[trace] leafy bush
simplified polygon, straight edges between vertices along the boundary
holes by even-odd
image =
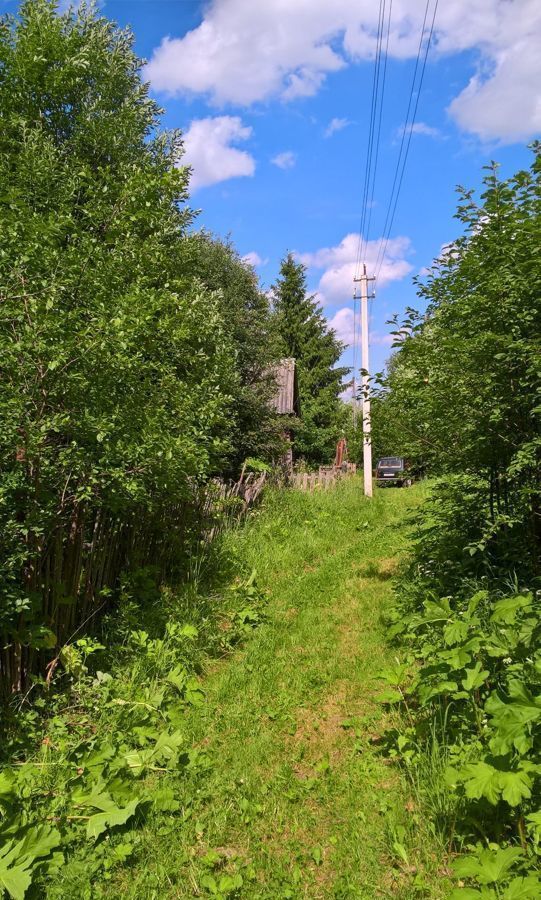
[[[450,846],[473,854],[456,862],[457,877],[472,880],[476,887],[457,889],[456,897],[537,897],[541,886],[537,873],[541,792],[541,590],[528,590],[501,569],[501,557],[488,542],[479,549],[479,533],[483,531],[486,511],[479,505],[479,485],[471,477],[455,477],[435,486],[418,519],[412,559],[398,586],[396,604],[389,621],[389,638],[400,641],[409,653],[406,664],[381,674],[387,686],[381,698],[384,703],[400,704],[408,713],[405,730],[390,736],[392,754],[406,765],[444,840]]]
[[[448,795],[448,819],[439,824],[456,846],[470,847],[480,840],[480,850],[475,854],[482,872],[487,853],[483,848],[502,841],[507,848],[519,843],[520,868],[535,864],[540,832],[541,767],[539,761],[541,747],[541,618],[539,596],[525,590],[514,593],[479,590],[470,596],[450,596],[411,603],[412,593],[397,606],[391,633],[402,638],[412,650],[411,661],[419,660],[422,666],[385,674],[389,687],[383,698],[386,702],[406,703],[410,714],[410,728],[398,737],[397,752],[409,766],[417,766],[436,735],[446,757],[442,775]],[[533,874],[528,882],[530,892],[515,895],[534,898],[541,883]],[[460,861],[456,873],[463,876],[473,873],[472,863]],[[478,896],[473,891],[463,896]]]
[[[252,575],[237,579],[218,596],[194,598],[189,588],[175,597],[165,598],[170,610],[177,608],[154,637],[142,628],[127,630],[118,622],[118,634],[125,634],[124,645],[108,652],[103,644],[84,638],[71,645],[48,695],[35,686],[34,708],[24,704],[7,736],[3,751],[11,758],[0,774],[0,886],[15,900],[22,900],[32,884],[48,890],[51,880],[78,878],[82,896],[91,896],[90,881],[98,877],[107,880],[114,868],[138,853],[138,829],[147,816],[184,816],[190,793],[198,789],[213,763],[205,749],[191,746],[185,732],[186,710],[205,706],[205,694],[198,673],[204,653],[225,654],[263,621],[265,598]],[[216,880],[222,895],[228,895],[239,887],[239,873],[229,883],[225,874]],[[132,589],[131,603],[145,609],[148,618],[149,596]],[[165,599],[157,593],[149,605],[159,607]],[[182,782],[189,782],[185,800],[181,801]],[[21,732],[26,744],[17,742]],[[35,717],[36,708],[45,714]]]
[[[537,144],[532,168],[502,183],[493,165],[485,179],[481,203],[462,188],[458,216],[466,231],[439,259],[419,293],[429,302],[425,316],[410,310],[397,333],[397,346],[379,400],[379,415],[388,419],[387,432],[398,440],[396,449],[441,476],[417,520],[411,566],[400,582],[389,634],[409,649],[407,664],[383,675],[388,685],[382,699],[404,706],[408,720],[403,732],[392,736],[392,751],[408,768],[446,848],[469,852],[455,863],[461,883],[453,897],[532,898],[540,896],[539,858],[541,793],[541,615],[539,570],[540,536],[540,392],[541,274],[536,247],[539,231],[540,156]]]
[[[261,376],[271,354],[269,305],[251,273],[228,244],[187,234],[194,215],[186,206],[189,172],[182,165],[181,135],[159,133],[159,111],[140,75],[140,62],[132,51],[133,37],[85,5],[60,15],[53,0],[26,0],[16,17],[3,17],[0,24],[0,163],[3,175],[0,202],[0,350],[2,373],[0,392],[0,633],[0,681],[5,691],[23,689],[29,672],[43,669],[53,647],[59,648],[104,608],[123,571],[153,564],[162,572],[185,563],[193,542],[200,537],[199,485],[215,474],[233,472],[240,464],[239,453],[273,454],[279,429],[265,402],[270,386]]]

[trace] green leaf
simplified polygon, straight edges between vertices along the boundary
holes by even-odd
[[[474,856],[470,856],[457,860],[453,865],[454,872],[459,877],[472,878],[482,885],[497,883],[503,880],[515,863],[524,856],[523,851],[516,847],[507,847],[494,850],[484,849]]]
[[[135,813],[140,802],[138,797],[129,803],[124,807],[115,806],[103,812],[98,813],[90,817],[87,824],[87,838],[95,840],[99,835],[113,827],[125,824]]]
[[[424,601],[425,612],[423,619],[423,623],[428,624],[434,623],[442,621],[446,621],[451,618],[451,610],[449,600],[448,598],[443,598],[438,601]]]
[[[467,797],[471,799],[479,799],[484,796],[491,804],[496,805],[499,800],[500,794],[500,772],[492,766],[482,761],[477,763],[468,765],[459,773],[461,779],[464,783]]]
[[[213,895],[218,895],[218,885],[216,880],[211,874],[205,874],[201,877],[200,882],[201,886],[205,888]]]
[[[126,754],[125,759],[129,769],[138,770],[138,774],[142,774],[143,770],[148,767],[159,767],[174,768],[178,761],[178,751],[180,747],[184,742],[183,734],[179,730],[172,732],[162,731],[154,745],[147,749],[130,752]]]
[[[191,677],[187,681],[186,685],[185,698],[190,705],[198,707],[203,705],[205,702],[205,693],[200,683],[195,677]]]
[[[46,857],[61,844],[61,835],[59,831],[46,825],[31,827],[28,829],[21,842],[20,847],[21,856],[27,856],[34,860]]]
[[[475,593],[470,600],[468,604],[467,614],[467,618],[471,619],[478,607],[480,603],[485,602],[489,596],[488,591],[482,590]]]
[[[219,892],[226,893],[237,890],[243,886],[243,879],[239,872],[233,875],[227,874],[222,875],[219,880],[218,887]]]
[[[525,799],[531,797],[532,779],[523,771],[509,771],[500,773],[500,785],[502,792],[502,798],[512,806],[518,806]]]
[[[523,799],[531,797],[532,779],[524,769],[510,770],[501,770],[496,768],[484,761],[469,765],[459,772],[459,778],[465,785],[466,796],[472,799],[479,799],[484,796],[494,806],[499,800],[501,796],[511,806],[519,805]]]
[[[175,686],[180,693],[183,694],[187,681],[188,676],[186,670],[183,666],[179,665],[167,674],[167,681]]]
[[[494,610],[491,616],[491,621],[497,623],[514,624],[519,611],[532,607],[532,595],[527,595],[518,595],[514,597],[504,599],[497,601],[494,605]]]
[[[11,769],[6,769],[0,772],[0,800],[4,801],[8,799],[16,796],[15,786],[16,784],[16,779],[15,775]]]
[[[457,690],[458,686],[456,682],[444,680],[431,685],[420,685],[418,691],[420,700],[424,704],[435,697],[452,694]]]
[[[0,885],[3,886],[13,900],[24,900],[25,894],[31,884],[32,876],[29,870],[31,863],[30,861],[23,865],[4,867],[0,859]]]
[[[404,699],[402,694],[398,691],[391,688],[389,688],[375,696],[378,703],[385,704],[391,704],[400,703]]]
[[[498,755],[505,755],[514,747],[521,753],[528,752],[531,745],[529,728],[531,724],[541,719],[541,698],[532,696],[525,686],[514,678],[509,684],[509,697],[507,698],[496,692],[489,697],[485,705],[486,712],[492,716],[491,724],[496,733],[491,740],[491,750]]]
[[[468,623],[460,619],[456,619],[447,624],[444,629],[444,640],[447,645],[451,645],[460,643],[466,639],[468,633],[469,627]]]
[[[197,628],[189,624],[181,626],[180,633],[183,635],[193,640],[197,638],[199,633]]]
[[[460,647],[456,647],[448,651],[441,651],[438,655],[440,659],[444,660],[453,671],[463,669],[467,664],[471,662],[471,654],[461,646]]]
[[[177,796],[176,792],[172,788],[166,787],[162,787],[152,792],[152,801],[155,809],[164,812],[175,812],[179,810],[181,806],[181,803]]]
[[[61,837],[58,831],[48,826],[29,827],[21,839],[17,842],[13,840],[7,841],[0,850],[0,883],[14,900],[22,900],[32,881],[32,870],[36,862],[48,856],[61,843]]]
[[[462,685],[466,691],[471,692],[481,687],[486,681],[490,674],[489,670],[483,670],[480,662],[478,661],[474,667],[466,670],[466,676],[462,681]]]
[[[393,841],[392,847],[396,855],[407,865],[409,865],[409,860],[406,849],[402,843],[398,841]]]
[[[541,810],[537,811],[526,816],[527,821],[530,823],[530,828],[533,832],[538,840],[541,838]]]
[[[541,881],[536,875],[531,875],[524,877],[518,877],[512,880],[505,889],[502,895],[502,900],[537,900],[541,895]]]

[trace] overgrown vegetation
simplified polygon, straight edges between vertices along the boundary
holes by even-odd
[[[441,852],[399,772],[389,768],[378,747],[388,718],[378,703],[378,671],[393,661],[379,620],[382,607],[390,598],[394,558],[406,544],[403,516],[418,500],[417,491],[389,492],[370,504],[363,500],[357,481],[351,480],[326,493],[270,492],[263,505],[242,528],[232,530],[197,562],[200,579],[180,592],[157,590],[150,572],[143,571],[125,581],[120,610],[106,620],[98,641],[86,639],[71,647],[70,658],[48,691],[37,683],[30,698],[14,700],[11,726],[2,751],[10,760],[0,780],[1,833],[0,880],[17,899],[31,881],[28,895],[69,900],[92,898],[211,897],[283,898],[373,896],[445,896]],[[223,574],[209,586],[208,580],[217,570]]]
[[[138,830],[147,818],[185,819],[191,798],[211,764],[207,753],[187,740],[184,724],[188,709],[199,709],[206,699],[198,674],[204,654],[225,654],[259,625],[264,615],[263,597],[252,576],[238,579],[213,593],[201,593],[194,582],[180,593],[156,588],[153,573],[142,570],[124,582],[119,611],[104,623],[99,639],[79,638],[63,650],[62,667],[50,688],[35,680],[31,695],[13,700],[2,749],[4,767],[0,777],[0,885],[16,900],[24,897],[31,884],[49,897],[103,896],[114,867],[128,863],[136,851]],[[219,888],[225,896],[237,885],[233,879],[224,878]],[[179,781],[189,781],[189,791],[181,803]],[[96,878],[103,887],[90,887]]]
[[[532,169],[502,183],[494,166],[487,172],[480,204],[472,192],[462,191],[458,215],[466,230],[437,263],[419,293],[429,301],[425,316],[411,312],[397,333],[399,340],[379,402],[379,416],[385,416],[388,440],[422,468],[441,475],[417,524],[417,540],[411,566],[400,587],[391,635],[400,637],[410,649],[410,665],[387,674],[391,687],[389,699],[406,706],[410,727],[398,737],[397,752],[409,767],[451,850],[469,851],[455,866],[462,883],[455,897],[534,898],[541,894],[538,858],[540,837],[541,661],[539,594],[541,467],[541,270],[539,263],[541,162],[537,145]]]
[[[4,691],[26,689],[30,672],[41,670],[51,655],[101,611],[123,571],[152,564],[163,573],[184,568],[191,546],[200,539],[200,486],[214,475],[237,475],[246,456],[271,460],[281,447],[279,426],[267,402],[273,387],[265,373],[274,357],[269,304],[254,275],[231,246],[207,235],[187,233],[194,216],[186,205],[189,173],[182,165],[182,137],[159,132],[159,111],[140,78],[140,61],[133,55],[132,36],[85,7],[60,16],[49,0],[24,2],[17,18],[3,17],[0,27],[0,158],[3,178],[0,211],[1,372],[0,417],[1,680]]]
[[[188,206],[189,170],[182,165],[182,135],[160,132],[160,112],[142,81],[131,37],[84,3],[61,15],[54,0],[25,0],[16,16],[0,19],[0,360],[0,685],[3,732],[0,781],[0,888],[17,900],[28,894],[104,896],[113,869],[131,859],[146,819],[186,822],[209,765],[207,754],[182,730],[188,714],[204,702],[200,673],[202,659],[226,653],[252,633],[264,618],[263,595],[245,565],[240,578],[208,540],[216,531],[216,514],[228,519],[231,510],[209,504],[209,496],[225,494],[213,479],[237,478],[240,472],[268,472],[283,450],[282,426],[268,401],[276,387],[270,374],[282,352],[275,314],[254,273],[229,242],[192,230],[194,215]],[[240,873],[209,874],[199,890],[226,896],[238,890]],[[316,313],[320,346],[336,346]],[[313,403],[328,383],[310,387]],[[209,558],[205,592],[198,590]]]
[[[0,164],[3,172],[0,205],[0,554],[0,635],[0,688],[5,692],[25,690],[31,673],[40,671],[78,630],[91,627],[117,587],[122,573],[152,564],[163,576],[186,569],[189,554],[205,529],[201,522],[201,487],[214,477],[236,478],[248,458],[267,466],[283,452],[282,428],[269,401],[275,386],[270,374],[282,351],[274,314],[253,270],[243,262],[232,245],[206,233],[189,231],[195,217],[188,205],[189,170],[182,165],[182,135],[160,131],[160,111],[142,80],[131,32],[121,30],[84,3],[61,15],[54,0],[25,0],[17,16],[0,19]],[[318,346],[331,348],[323,366],[331,369],[338,346],[314,311]],[[328,394],[326,381],[310,382],[311,403]],[[328,424],[320,454],[325,454],[335,438]],[[339,405],[335,391],[340,371],[332,373],[334,413]],[[308,403],[304,428],[315,429]]]
[[[305,268],[289,254],[283,261],[272,310],[253,273],[228,242],[194,231],[180,135],[159,132],[159,111],[142,82],[131,36],[86,7],[60,15],[53,0],[25,0],[17,16],[0,19],[0,592],[0,686],[5,696],[0,784],[0,887],[13,897],[193,896],[362,896],[364,890],[437,897],[444,855],[456,856],[457,898],[524,900],[541,895],[538,859],[541,845],[541,390],[540,147],[530,170],[503,182],[491,166],[480,199],[462,189],[458,216],[465,232],[442,255],[419,290],[428,307],[397,325],[397,348],[374,403],[375,454],[404,454],[419,470],[439,477],[419,515],[413,557],[400,582],[389,634],[406,648],[404,661],[391,666],[376,620],[403,534],[397,525],[416,492],[396,492],[363,506],[355,481],[326,496],[280,495],[247,528],[209,546],[204,489],[215,478],[268,470],[282,449],[281,426],[270,405],[273,364],[283,355],[297,358],[302,412],[294,434],[295,450],[310,465],[329,462],[348,415],[338,399],[345,370],[335,366],[343,349],[306,290]],[[410,784],[388,770],[376,747],[387,725],[389,754],[402,762]],[[403,716],[382,713],[373,695],[373,673],[383,665],[384,703],[402,707]],[[215,660],[253,637],[226,673]]]

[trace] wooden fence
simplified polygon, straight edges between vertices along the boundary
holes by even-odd
[[[216,479],[204,485],[191,484],[185,502],[159,509],[133,509],[129,518],[118,519],[112,512],[83,503],[76,503],[68,514],[58,516],[46,537],[29,549],[21,578],[35,611],[31,618],[22,613],[17,620],[0,630],[0,695],[26,689],[31,675],[42,673],[51,676],[58,662],[60,648],[94,629],[97,620],[109,606],[120,584],[122,575],[142,567],[151,566],[160,582],[183,569],[192,551],[194,539],[213,540],[230,522],[242,518],[259,497],[266,481],[266,473],[243,473],[237,483],[227,483]]]
[[[294,473],[291,480],[292,486],[297,489],[305,491],[312,491],[318,489],[327,489],[337,484],[337,482],[356,474],[356,464],[351,463],[347,463],[345,467],[320,467],[318,472],[308,473],[309,472]]]
[[[201,496],[201,516],[203,524],[204,539],[211,540],[218,535],[231,521],[241,519],[257,501],[267,480],[267,472],[246,474],[243,468],[239,481],[235,483],[229,483],[216,479],[206,485]]]

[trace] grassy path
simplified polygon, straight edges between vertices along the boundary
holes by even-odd
[[[384,640],[379,616],[390,596],[392,574],[407,542],[406,515],[419,499],[420,489],[380,492],[369,505],[362,497],[358,481],[324,494],[291,494],[280,497],[248,526],[232,536],[233,550],[257,570],[258,582],[268,593],[267,621],[232,658],[210,664],[204,682],[208,702],[188,716],[192,741],[207,753],[213,765],[199,782],[195,797],[185,801],[184,821],[158,828],[149,820],[143,833],[143,864],[121,887],[123,897],[239,896],[245,898],[354,898],[441,896],[429,837],[402,776],[383,758],[376,741],[388,722],[375,697],[381,688],[376,674],[393,660]],[[160,889],[152,890],[152,872]]]

